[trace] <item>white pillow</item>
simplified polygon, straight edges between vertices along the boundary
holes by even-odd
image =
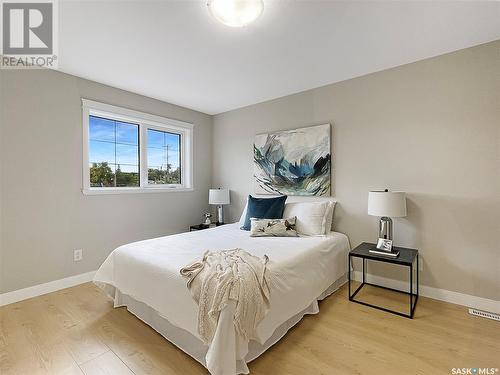
[[[299,234],[309,235],[313,236],[318,235],[324,235],[327,233],[328,213],[331,212],[331,203],[329,200],[324,202],[300,202],[286,203],[285,206],[283,217],[297,217],[296,225],[296,229]],[[331,226],[331,219],[330,222],[330,228]]]
[[[329,206],[327,211],[326,214],[327,215],[325,229],[325,234],[329,234],[328,233],[333,230],[333,218],[334,210],[336,202],[334,201],[329,201]]]
[[[239,226],[240,228],[244,226],[245,224],[246,217],[248,204],[248,199],[247,197],[244,209],[240,217],[239,222]]]

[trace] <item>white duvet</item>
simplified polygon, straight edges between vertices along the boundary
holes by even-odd
[[[180,269],[198,258],[207,250],[217,250],[240,248],[259,257],[267,254],[269,258],[268,268],[276,281],[271,287],[270,310],[257,329],[258,340],[262,345],[270,337],[278,326],[306,308],[331,285],[346,273],[349,244],[347,236],[335,232],[319,237],[250,237],[249,232],[240,230],[237,223],[211,229],[174,235],[132,243],[119,247],[111,253],[97,272],[94,281],[111,285],[121,292],[149,306],[174,325],[187,331],[196,337],[200,337],[197,331],[197,307],[186,285],[186,281],[179,273]],[[213,375],[233,375],[238,372],[248,372],[248,369],[236,369],[236,362],[245,358],[248,351],[248,343],[236,336],[231,316],[231,304],[228,310],[220,316],[219,325],[206,357],[206,366]]]

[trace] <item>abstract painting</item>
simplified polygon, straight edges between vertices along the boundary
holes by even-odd
[[[254,146],[254,170],[255,194],[276,194],[322,196],[330,195],[331,185],[330,124],[326,124],[292,130],[256,135]]]

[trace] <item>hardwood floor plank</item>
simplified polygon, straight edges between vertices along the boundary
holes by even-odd
[[[81,365],[80,366],[82,370],[85,375],[135,375],[112,351],[108,351],[108,352]]]
[[[78,301],[73,298],[73,294],[67,293],[49,294],[41,297],[41,302],[47,311],[54,324],[60,332],[65,338],[67,349],[78,365],[106,353],[109,349],[90,328],[93,320],[82,314],[83,309]]]
[[[131,314],[127,312],[125,308],[121,308],[114,310],[113,316],[102,319],[99,323],[99,336],[135,373],[148,375],[157,374],[180,374],[187,370],[189,374],[206,374],[206,369],[186,354],[165,339],[155,331]]]
[[[50,319],[50,313],[41,307],[41,300],[35,298],[8,306],[2,317],[2,324],[8,326],[4,333],[4,338],[6,342],[6,358],[2,363],[2,372],[16,374],[50,374],[68,372],[76,372],[78,367],[67,349],[65,338]]]

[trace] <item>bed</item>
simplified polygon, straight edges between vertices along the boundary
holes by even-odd
[[[346,280],[346,262],[349,245],[348,238],[343,234],[332,231],[321,237],[276,237],[258,238],[250,237],[248,232],[239,229],[239,224],[235,223],[205,230],[179,234],[132,243],[119,247],[111,253],[97,272],[94,281],[113,298],[115,307],[126,306],[129,311],[154,329],[175,345],[206,367],[212,375],[229,375],[250,373],[246,364],[256,358],[285,335],[288,330],[301,320],[304,315],[319,313],[318,301],[337,290]],[[197,315],[198,307],[192,298],[184,279],[179,272],[181,268],[200,257],[207,250],[217,250],[241,248],[256,256],[269,255],[268,270],[277,276],[271,288],[270,310],[257,328],[258,339],[247,342],[236,334],[232,320],[235,305],[230,303],[221,313],[214,338],[209,346],[203,344],[197,332]]]

